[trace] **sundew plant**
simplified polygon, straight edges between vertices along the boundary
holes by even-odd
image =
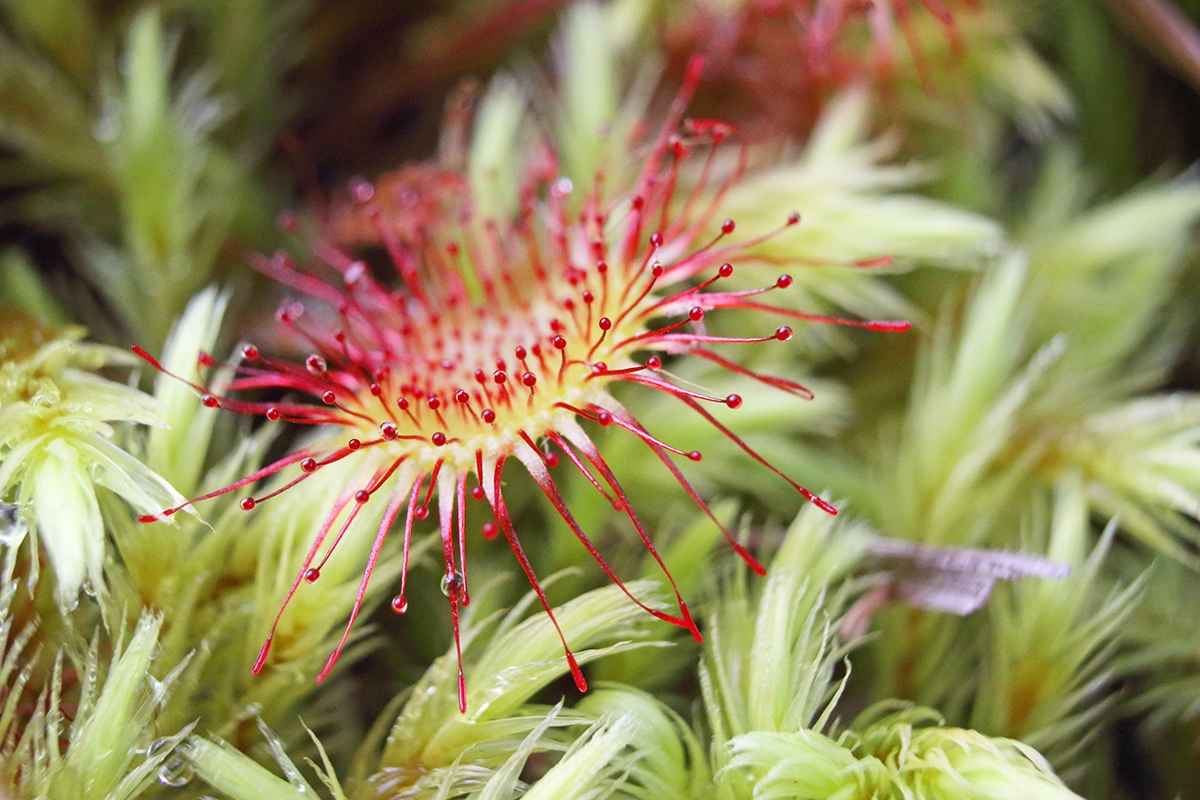
[[[532,798],[1014,800],[1200,797],[1200,412],[1196,260],[1200,5],[1182,0],[472,0],[461,2],[245,0],[0,0],[0,798]]]

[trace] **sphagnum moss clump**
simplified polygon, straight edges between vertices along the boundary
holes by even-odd
[[[97,374],[105,365],[131,365],[129,355],[117,349],[83,342],[85,331],[78,327],[52,327],[13,309],[0,309],[6,318],[0,326],[0,493],[14,502],[4,544],[13,551],[29,536],[30,585],[37,581],[41,547],[51,562],[57,603],[66,610],[74,606],[82,588],[97,594],[105,591],[104,569],[108,545],[97,492],[115,493],[145,513],[179,494],[164,480],[121,447],[117,426],[123,423],[161,426],[162,407],[150,396]]]

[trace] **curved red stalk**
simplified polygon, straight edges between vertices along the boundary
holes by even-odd
[[[462,597],[462,605],[466,606],[470,604],[469,590],[465,562],[466,514],[466,490],[467,474],[463,473],[457,481],[457,500],[458,518],[459,572],[463,580]]]
[[[444,464],[444,460],[438,460],[435,464],[433,469],[430,474],[430,484],[424,499],[421,504],[421,508],[427,508],[431,500],[433,492],[436,486],[439,474]]]
[[[702,291],[723,277],[720,273],[696,285],[660,300],[639,311],[638,318],[645,319],[653,315],[655,311],[669,304],[681,301]],[[677,312],[662,311],[663,315],[670,316]]]
[[[648,370],[653,371],[653,368],[646,364],[620,369],[603,369],[605,370],[596,369],[586,377],[586,380],[591,380],[599,378],[607,378],[613,376],[625,375],[633,373],[646,371]]]
[[[640,266],[634,275],[627,280],[619,300],[619,304],[622,308],[614,323],[614,327],[619,327],[626,316],[634,310],[637,306],[652,290],[658,279],[662,274],[661,265],[656,261],[651,273],[651,279],[632,302],[626,302],[630,292],[644,273],[646,267],[650,265],[655,249],[653,248],[648,250]]]
[[[745,452],[757,461],[770,469],[786,481],[803,496],[823,510],[832,515],[837,515],[838,510],[825,500],[814,494],[793,480],[766,460],[713,416],[691,397],[679,395],[681,400],[691,407],[704,417],[720,431],[734,442]]]
[[[337,517],[353,497],[355,491],[348,487],[342,491],[318,533],[294,582],[287,594],[280,608],[252,669],[252,674],[259,674],[265,664],[273,639],[276,630],[284,611],[297,590],[317,553]]]
[[[303,273],[294,267],[290,259],[282,262],[278,259],[254,253],[250,260],[252,266],[258,271],[283,285],[288,286],[309,296],[323,299],[335,307],[343,301],[342,294],[324,281],[314,276]]]
[[[677,617],[654,609],[646,605],[632,594],[595,547],[591,540],[583,532],[567,507],[549,472],[540,458],[527,460],[517,455],[560,515],[596,562],[610,579],[640,608],[655,617],[679,627],[689,628],[683,617]],[[540,451],[524,431],[519,433],[536,455]]]
[[[599,482],[579,459],[577,455],[556,432],[551,431],[546,434],[568,457],[571,461],[600,494],[610,503],[615,510],[621,510],[620,501],[613,497],[601,486]]]
[[[632,424],[613,413],[610,420],[619,426],[633,433],[651,445],[676,454],[688,457],[693,460],[700,460],[697,458],[693,458],[691,453],[680,450],[665,443],[648,433],[640,426]]]
[[[750,567],[758,575],[765,576],[766,569],[731,533],[715,516],[710,507],[700,497],[674,462],[667,454],[664,449],[650,439],[643,435],[643,439],[671,472],[692,500],[698,505],[721,532],[735,551]],[[637,420],[625,411],[626,420],[644,433],[644,429]],[[614,415],[614,421],[619,419],[618,415]]]
[[[745,252],[757,244],[768,241],[796,223],[791,220],[795,217],[789,217],[789,220],[777,228],[762,234],[721,247],[699,250],[681,259],[667,268],[664,274],[664,282],[672,284],[692,278],[700,272],[713,266],[732,260],[735,255]],[[754,256],[750,259],[743,258],[742,261],[750,260],[768,263],[776,263],[763,256]],[[788,259],[780,263],[795,263],[795,259]]]
[[[753,338],[720,336],[704,334],[690,334],[662,333],[661,331],[670,329],[662,329],[649,332],[658,335],[646,337],[645,341],[669,346],[671,342],[682,343],[760,343],[775,340],[780,337],[773,335]]]
[[[701,196],[708,186],[717,150],[714,142],[713,146],[709,148],[700,174],[685,201],[676,221],[668,227],[660,224],[660,228],[665,228],[664,238],[673,239],[681,235],[686,226],[686,221],[691,217],[692,207],[697,198]],[[720,195],[709,203],[710,210],[719,205]],[[723,194],[729,184],[727,180],[718,193]],[[734,175],[740,175],[740,170],[736,170]]]
[[[342,418],[325,408],[291,403],[254,403],[237,400],[213,394],[204,388],[168,370],[140,346],[132,345],[132,351],[145,360],[156,370],[186,385],[200,395],[206,406],[220,408],[246,414],[265,415],[272,410],[279,412],[279,418],[304,424],[339,424],[344,422]],[[285,388],[293,388],[291,383],[282,382],[275,384],[263,384],[279,386]],[[227,490],[222,491],[194,500],[200,500],[220,494]],[[238,380],[231,381],[230,387],[235,389]]]
[[[365,504],[365,500],[355,504],[335,539],[317,566],[318,573],[323,568],[346,533],[354,520]],[[367,486],[368,500],[393,473],[405,459],[396,460],[385,472],[377,472]]]
[[[497,460],[494,468],[492,504],[496,518],[507,540],[558,635],[563,646],[570,671],[579,691],[587,691],[587,685],[576,659],[565,639],[544,592],[517,538],[501,492],[501,473],[505,458],[501,456]]]
[[[460,541],[463,534],[463,521],[465,498],[465,475],[458,480],[457,495],[442,491],[443,487],[439,487],[439,526],[446,569],[446,591],[450,601],[453,633],[457,661],[458,675],[457,687],[460,713],[466,713],[465,677],[463,669],[459,622],[459,605],[461,600],[465,606],[465,567],[462,563],[463,551],[460,550],[460,568],[456,568],[453,547],[453,513],[457,496],[459,517]],[[436,479],[431,477],[431,490]],[[458,581],[462,581],[462,588],[459,587]]]
[[[292,480],[281,487],[261,496],[251,498],[253,502],[252,508],[256,507],[263,502],[273,498],[292,488],[312,476],[315,472],[302,472],[301,475]]]
[[[678,128],[688,105],[698,86],[705,63],[704,57],[697,55],[691,58],[681,88],[673,100],[660,128],[653,150],[645,160],[641,174],[635,184],[634,195],[646,200],[660,173],[662,161],[670,146],[671,133]],[[631,263],[639,249],[643,218],[642,208],[634,208],[633,213],[638,221],[628,229],[623,241],[619,243],[618,251],[624,264]]]
[[[695,298],[692,304],[705,309],[724,308],[734,308],[763,311],[805,321],[855,327],[882,332],[902,332],[911,329],[911,322],[903,320],[854,320],[806,313],[787,308],[740,299],[743,295],[738,295],[719,293],[708,293]]]
[[[724,404],[727,399],[705,395],[701,393],[679,387],[664,381],[638,374],[627,374],[614,379],[642,383],[681,398],[690,398]]]
[[[322,683],[332,670],[346,643],[356,617],[361,608],[369,581],[388,532],[388,528],[381,525],[373,542],[347,625],[339,642],[333,653],[329,657],[324,667],[315,680],[316,685]],[[408,544],[408,529],[406,525],[405,554],[407,562]],[[363,505],[358,503],[351,513],[351,519]],[[344,533],[349,524],[349,520],[341,532]],[[391,468],[393,470],[399,465],[397,461]]]
[[[199,497],[193,498],[178,506],[164,510],[156,514],[142,515],[138,517],[138,521],[144,523],[158,521],[200,501],[223,495],[236,490],[274,473],[291,464],[302,460],[310,455],[310,451],[302,450],[287,456],[232,484]]]
[[[429,305],[420,277],[413,265],[411,256],[405,252],[401,243],[393,228],[382,223],[382,214],[372,198],[368,198],[363,204],[374,227],[389,253],[405,286],[415,299],[423,305]]]
[[[755,296],[791,285],[791,276],[783,275],[776,283],[769,286],[754,289],[717,293],[706,293],[697,298],[691,296],[693,290],[684,290],[673,296],[665,298],[639,314],[639,319],[645,319],[652,316],[672,316],[687,312],[705,298],[712,296],[731,299]],[[695,288],[704,288],[718,279],[714,278]],[[712,308],[723,307],[715,304]],[[786,284],[781,282],[786,279]]]
[[[627,496],[609,467],[591,441],[577,428],[573,429],[569,427],[564,431],[567,437],[584,455],[597,470],[621,502],[623,509],[634,525],[645,546],[668,580],[675,595],[686,627],[697,642],[702,642],[703,638],[689,612],[686,604],[682,598],[673,578],[647,534],[644,527],[634,511]]]
[[[814,398],[813,392],[800,384],[785,378],[761,374],[730,361],[711,351],[700,348],[689,348],[687,352],[713,362],[735,373],[749,377],[765,384],[802,397],[810,400]]]
[[[400,591],[394,600],[393,607],[400,613],[407,609],[406,584],[411,542],[411,537],[414,514],[425,475],[420,475],[413,482],[409,498],[405,524],[401,574],[401,584]]]
[[[634,343],[648,340],[652,340],[656,337],[663,336],[671,331],[683,326],[694,320],[689,317],[685,318],[669,325],[657,329],[649,330],[644,332],[627,338],[613,345],[615,349],[625,349]]]
[[[743,141],[739,145],[737,164],[725,178],[717,190],[709,199],[704,211],[692,222],[685,227],[681,224],[670,227],[664,237],[670,242],[688,242],[708,227],[716,216],[727,193],[741,178],[748,163],[749,144]],[[683,258],[680,264],[695,260],[707,263],[713,263],[720,253],[743,249],[745,245],[714,249],[715,244],[724,236],[719,233],[712,241]],[[685,209],[690,207],[691,197],[698,196],[705,188],[702,184],[694,188]],[[700,120],[691,120],[692,125],[700,124]],[[686,219],[681,216],[680,223]]]

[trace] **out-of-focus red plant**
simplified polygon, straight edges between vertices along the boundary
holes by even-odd
[[[934,91],[937,82],[918,27],[920,14],[936,20],[954,55],[961,52],[964,46],[957,15],[978,12],[978,0],[749,0],[733,4],[695,1],[686,14],[670,15],[662,31],[665,49],[684,60],[700,48],[710,57],[704,83],[725,107],[735,104],[727,113],[764,137],[784,132],[804,134],[811,129],[826,101],[841,87],[864,81],[889,87],[896,78],[900,38],[908,50],[919,79],[926,91]]]

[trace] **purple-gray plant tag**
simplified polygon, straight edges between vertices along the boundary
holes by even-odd
[[[965,616],[979,609],[988,598],[996,580],[1012,580],[1024,577],[1062,579],[1070,573],[1070,566],[1032,553],[956,547],[934,547],[902,540],[878,538],[871,541],[866,550],[867,562],[883,581],[860,600],[847,616],[852,622],[844,632],[862,636],[871,616],[889,600],[899,600],[918,607]]]

